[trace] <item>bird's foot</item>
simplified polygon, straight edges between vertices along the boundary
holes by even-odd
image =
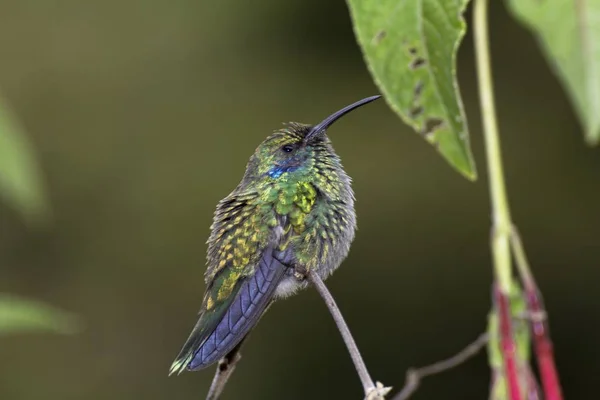
[[[275,259],[288,268],[290,268],[293,275],[297,281],[301,282],[306,280],[308,272],[306,268],[295,263],[291,252],[287,251],[274,251],[273,255]]]
[[[381,382],[377,382],[375,387],[371,388],[366,395],[365,400],[384,400],[386,395],[391,391],[392,387],[385,387]]]
[[[306,280],[308,272],[306,268],[302,266],[296,265],[294,267],[294,277],[300,282]]]

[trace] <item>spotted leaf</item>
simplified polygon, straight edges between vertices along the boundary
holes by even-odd
[[[400,116],[403,121],[412,127],[440,152],[442,156],[456,169],[470,180],[476,180],[476,170],[470,148],[467,123],[456,78],[456,52],[466,30],[462,14],[469,0],[348,0],[355,32],[371,74],[391,108]]]

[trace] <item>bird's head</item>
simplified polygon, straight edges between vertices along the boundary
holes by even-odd
[[[332,114],[316,125],[310,125],[298,123],[289,123],[283,128],[276,131],[260,144],[248,163],[244,181],[269,181],[288,180],[301,177],[312,172],[314,168],[321,164],[339,163],[339,159],[334,153],[325,131],[336,121],[348,113],[381,97],[377,95],[360,100]]]

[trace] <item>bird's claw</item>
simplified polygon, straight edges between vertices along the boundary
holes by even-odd
[[[308,273],[305,267],[297,265],[294,261],[291,251],[273,251],[273,257],[282,264],[288,268],[292,268],[293,270],[292,272],[294,277],[300,282],[305,280]]]
[[[305,267],[297,265],[295,266],[294,267],[294,277],[299,281],[303,281],[306,279],[308,272]]]
[[[386,395],[391,391],[392,387],[385,387],[381,382],[377,382],[375,387],[371,388],[366,394],[365,400],[384,400]]]

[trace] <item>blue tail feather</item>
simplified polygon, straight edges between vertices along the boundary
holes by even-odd
[[[200,345],[194,352],[187,366],[187,370],[197,370],[205,368],[214,363],[226,355],[245,337],[258,321],[269,304],[278,285],[284,275],[286,267],[273,257],[273,250],[267,250],[257,266],[254,274],[247,277],[239,283],[241,285],[234,299],[221,319],[212,331]]]

